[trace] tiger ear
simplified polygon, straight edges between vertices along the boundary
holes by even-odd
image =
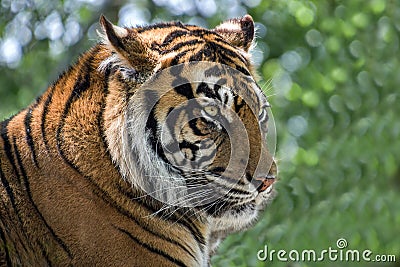
[[[148,71],[154,69],[157,63],[157,57],[151,52],[149,44],[147,43],[140,37],[135,29],[128,29],[117,26],[111,23],[105,16],[101,15],[100,19],[100,23],[104,34],[103,38],[105,43],[112,47],[112,49],[116,51],[124,60],[128,61],[131,66],[137,70],[141,70]]]
[[[224,37],[229,43],[246,51],[247,52],[250,48],[253,42],[255,29],[254,22],[250,15],[246,15],[241,18],[231,19],[223,22],[213,30]]]
[[[124,28],[114,25],[103,15],[101,15],[100,19],[100,23],[103,30],[110,44],[112,45],[116,48],[123,48],[121,41],[128,36],[128,30]]]

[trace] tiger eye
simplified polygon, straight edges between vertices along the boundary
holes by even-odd
[[[218,113],[218,108],[215,106],[207,106],[205,107],[204,108],[205,112],[209,115],[213,117],[217,115]]]

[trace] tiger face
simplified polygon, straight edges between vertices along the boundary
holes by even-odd
[[[134,28],[121,28],[110,23],[105,18],[101,19],[104,35],[104,43],[112,53],[100,65],[100,70],[110,76],[108,88],[110,95],[105,108],[105,133],[111,156],[125,179],[131,182],[133,186],[142,190],[143,194],[150,195],[170,209],[188,209],[195,210],[194,214],[203,215],[212,222],[214,232],[243,229],[248,226],[273,195],[272,184],[276,178],[276,165],[266,143],[270,104],[253,78],[249,52],[254,36],[254,23],[250,16],[226,21],[211,31],[195,26],[172,23]]]

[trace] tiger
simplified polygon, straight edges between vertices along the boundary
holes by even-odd
[[[176,21],[131,27],[121,27],[113,24],[102,15],[100,19],[100,41],[82,55],[40,96],[29,106],[0,124],[0,266],[209,266],[220,242],[233,233],[243,231],[252,226],[274,197],[277,166],[266,141],[268,128],[270,104],[256,81],[257,75],[251,59],[251,50],[254,46],[255,24],[250,15],[224,21],[213,29],[209,29]]]

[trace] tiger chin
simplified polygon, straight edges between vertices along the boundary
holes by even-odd
[[[160,23],[142,27],[126,28],[115,26],[102,16],[100,22],[102,29],[100,42],[85,53],[27,108],[0,124],[0,266],[207,266],[219,243],[229,234],[249,228],[273,197],[277,172],[276,165],[266,143],[269,103],[254,79],[256,75],[251,63],[250,52],[254,37],[254,23],[250,15],[228,20],[211,30],[178,22]]]

